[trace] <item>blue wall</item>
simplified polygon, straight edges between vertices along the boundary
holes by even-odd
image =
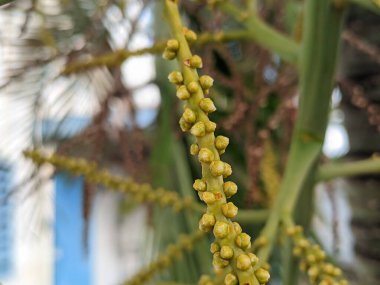
[[[54,227],[55,233],[55,245],[56,255],[54,280],[56,285],[87,285],[92,284],[92,270],[91,253],[92,249],[91,220],[88,235],[88,250],[84,246],[83,238],[84,234],[83,206],[83,178],[71,176],[65,173],[57,173],[54,179],[55,183],[55,223]]]

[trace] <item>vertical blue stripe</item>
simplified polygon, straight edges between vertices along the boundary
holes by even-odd
[[[9,166],[4,162],[0,162],[0,277],[2,278],[6,277],[11,273],[12,265],[12,228],[13,222],[12,211],[11,196],[8,196],[11,188],[11,170]]]
[[[84,183],[83,178],[71,176],[65,173],[57,173],[54,179],[55,183],[55,223],[54,227],[55,233],[55,246],[56,252],[54,280],[56,285],[88,285],[92,284],[91,248],[91,231],[89,231],[88,250],[86,251],[83,241],[83,237],[84,223],[82,211],[83,207],[83,187]]]

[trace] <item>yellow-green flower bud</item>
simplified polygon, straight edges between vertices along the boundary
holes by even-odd
[[[226,178],[232,174],[232,168],[230,164],[226,163],[224,163],[224,168],[223,177]]]
[[[304,238],[301,239],[296,242],[296,246],[297,245],[303,249],[305,249],[310,246],[310,242]]]
[[[240,223],[234,222],[233,223],[234,230],[236,234],[240,234],[242,231],[242,229],[240,225],[238,224]]]
[[[212,162],[214,158],[214,154],[213,153],[210,149],[206,148],[201,148],[199,152],[198,157],[199,161],[203,163],[210,163]]]
[[[240,234],[236,236],[235,241],[236,245],[241,248],[244,249],[250,248],[251,246],[251,238],[248,234],[244,233],[240,233]]]
[[[190,153],[193,155],[198,155],[199,151],[199,147],[198,144],[192,144],[190,147]]]
[[[319,273],[319,270],[317,266],[312,266],[308,269],[307,273],[310,278],[313,279],[317,278]]]
[[[193,125],[185,121],[185,120],[182,116],[179,121],[179,124],[182,131],[185,132],[190,130],[192,126]]]
[[[225,260],[221,258],[220,253],[221,252],[216,252],[215,254],[214,252],[213,259],[213,265],[217,267],[223,267],[221,268],[228,266],[229,262],[228,260]]]
[[[213,253],[213,254],[219,251],[220,251],[220,247],[218,243],[214,242],[212,244],[211,242],[210,249],[211,253]]]
[[[199,179],[196,179],[193,184],[193,188],[197,191],[203,192],[207,190],[207,188],[206,184],[203,180]]]
[[[222,135],[215,137],[215,143],[214,143],[216,148],[220,151],[224,151],[227,147],[229,143],[229,138],[224,136],[220,136]]]
[[[298,247],[294,247],[293,250],[293,255],[297,257],[300,257],[302,254],[302,250],[301,248],[297,246]]]
[[[225,217],[230,218],[234,218],[237,214],[238,212],[238,208],[231,202],[229,202],[221,206],[222,212]]]
[[[188,61],[188,65],[192,68],[201,68],[203,67],[203,63],[201,57],[197,55],[193,55]]]
[[[186,39],[189,43],[192,43],[196,41],[197,39],[197,34],[193,31],[187,28],[183,28],[183,32]]]
[[[212,282],[210,277],[206,275],[202,275],[200,279],[199,280],[198,285],[214,285],[213,282]]]
[[[205,214],[203,215],[199,222],[199,229],[203,231],[207,231],[211,230],[213,226],[214,226],[216,221],[214,215],[205,213],[207,214]]]
[[[162,55],[162,57],[166,60],[171,60],[175,59],[177,54],[176,53],[176,52],[169,50],[165,49]]]
[[[236,266],[239,270],[245,271],[248,270],[251,266],[251,261],[248,255],[246,254],[241,254],[237,257]],[[261,281],[260,283],[262,283]]]
[[[176,92],[176,96],[181,100],[186,100],[190,98],[191,96],[185,85],[181,85],[177,90]]]
[[[220,256],[224,259],[231,259],[233,257],[234,253],[233,249],[229,246],[222,246],[220,252]]]
[[[312,264],[316,262],[317,260],[316,256],[313,254],[308,254],[306,258],[306,259],[308,262],[308,263]]]
[[[226,237],[227,237],[228,233],[229,233],[229,229],[228,224],[222,221],[217,221],[214,227],[213,232],[216,238],[222,239]]]
[[[210,133],[215,131],[216,127],[216,123],[215,123],[211,121],[207,121],[205,124],[205,128],[207,133]]]
[[[174,52],[178,51],[179,47],[179,41],[175,39],[170,39],[167,41],[166,48],[169,50],[173,52]]]
[[[194,82],[190,82],[187,86],[187,90],[192,94],[194,94],[198,92],[199,90],[199,84],[197,82],[193,81]]]
[[[197,137],[202,137],[204,136],[206,132],[204,123],[200,121],[196,123],[195,123],[190,130],[191,134]]]
[[[236,276],[234,274],[230,273],[229,273],[225,276],[224,283],[226,285],[236,285],[238,284],[238,280]]]
[[[256,255],[252,253],[248,253],[248,257],[249,256],[251,261],[251,265],[254,267],[259,261],[259,259]]]
[[[196,119],[196,115],[194,111],[189,108],[186,108],[184,112],[182,117],[183,117],[185,121],[191,124],[195,123]]]
[[[260,268],[255,271],[255,275],[260,284],[264,284],[268,282],[270,278],[270,276],[269,272],[262,268]]]
[[[224,171],[224,162],[220,161],[221,160],[217,160],[212,162],[211,161],[210,168],[211,174],[216,177],[219,176],[223,175]]]
[[[173,83],[174,84],[178,85],[183,83],[183,77],[181,72],[175,71],[173,72],[171,72],[168,76],[169,82]]]
[[[334,271],[334,267],[335,268],[332,264],[328,263],[326,263],[323,268],[324,272],[330,275],[332,275]]]
[[[338,277],[342,275],[342,270],[339,268],[335,267],[332,273],[333,276]]]
[[[216,109],[216,108],[213,102],[210,98],[204,98],[200,100],[199,105],[202,110],[207,113],[211,113],[215,111]]]
[[[210,192],[199,192],[202,193],[202,200],[207,204],[212,204],[216,202],[216,198],[214,193]]]
[[[238,189],[236,184],[235,183],[231,181],[228,181],[223,184],[223,190],[227,198],[229,198],[236,194]]]
[[[201,86],[203,90],[207,90],[210,89],[213,85],[214,79],[211,77],[207,75],[204,75],[200,77],[199,81]]]

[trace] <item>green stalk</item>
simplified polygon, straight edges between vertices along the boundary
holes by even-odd
[[[250,32],[252,40],[254,40],[259,44],[277,54],[283,59],[291,63],[295,64],[298,62],[300,47],[295,41],[280,33],[268,25],[259,18],[258,15],[248,15],[240,9],[234,4],[229,1],[224,1],[217,5],[224,13],[232,17],[237,21],[242,23],[249,32]]]
[[[276,240],[277,230],[282,219],[287,216],[301,217],[302,222],[296,222],[308,228],[312,202],[316,164],[320,156],[329,114],[331,93],[332,92],[342,16],[343,12],[333,7],[331,0],[307,0],[305,10],[305,24],[302,47],[299,65],[300,73],[300,106],[287,165],[279,195],[262,234],[267,240],[267,245],[260,249],[258,254],[262,262],[268,260]],[[290,265],[285,268],[283,284],[288,285],[297,283],[297,272],[288,250],[285,250],[284,263]]]
[[[334,162],[323,165],[319,167],[317,178],[318,181],[326,181],[331,180],[335,178],[342,177],[348,177],[361,175],[376,174],[380,173],[380,158],[376,157],[372,158],[358,161],[350,162],[344,162],[342,163]]]

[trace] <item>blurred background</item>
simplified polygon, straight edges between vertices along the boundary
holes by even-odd
[[[181,133],[177,123],[181,108],[174,95],[175,89],[167,84],[167,74],[176,67],[175,63],[164,61],[159,53],[130,57],[119,51],[135,51],[169,38],[160,0],[17,0],[0,8],[0,282],[4,285],[111,285],[124,283],[149,262],[168,244],[176,240],[179,233],[193,232],[199,217],[158,209],[154,206],[85,182],[82,178],[57,171],[47,164],[38,169],[21,155],[23,150],[33,148],[88,159],[116,174],[193,196],[192,182],[200,173],[197,163],[187,152],[191,141]],[[234,168],[233,180],[238,183],[240,191],[234,201],[241,208],[267,209],[271,204],[284,168],[297,109],[297,75],[294,67],[251,41],[232,41],[225,43],[209,43],[194,50],[204,58],[204,73],[212,75],[217,82],[213,94],[218,110],[211,118],[218,123],[218,133],[230,136],[231,144],[226,159]],[[347,15],[342,35],[342,45],[329,125],[323,150],[326,159],[354,160],[369,157],[380,150],[380,15],[352,5]],[[316,212],[313,219],[314,237],[344,269],[351,284],[380,284],[380,209],[379,176],[369,175],[348,179],[340,179],[318,185],[316,193]],[[300,41],[303,0],[261,0],[258,5],[260,16],[277,29]],[[197,1],[182,1],[185,22],[195,31],[212,33],[237,29],[239,25],[220,12],[207,10]],[[201,273],[211,272],[199,260],[210,259],[208,252],[209,242],[203,240],[194,254],[189,254],[153,281],[172,280],[194,284]],[[262,225],[246,223],[247,230],[256,237]],[[79,62],[93,62],[102,59],[90,67],[69,69]],[[271,284],[281,284],[274,278]]]

